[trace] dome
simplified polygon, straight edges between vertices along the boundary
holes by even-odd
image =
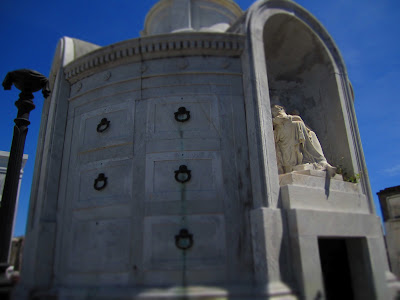
[[[186,31],[225,32],[243,13],[240,7],[232,0],[161,0],[154,5],[147,15],[145,20],[144,29],[140,35],[144,36],[170,33]]]

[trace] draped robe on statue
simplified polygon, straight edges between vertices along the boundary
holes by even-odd
[[[321,146],[315,133],[309,128],[304,123],[300,116],[287,115],[282,107],[275,105],[272,109],[273,117],[274,133],[277,155],[279,174],[293,171],[295,166],[307,164],[311,164],[314,169],[327,170],[332,175],[334,175],[336,169],[330,165],[328,163],[323,153]]]

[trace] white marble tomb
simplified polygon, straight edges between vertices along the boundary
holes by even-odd
[[[348,284],[343,291],[353,295],[353,299],[391,299],[395,292],[394,284],[386,282],[390,277],[380,221],[376,216],[356,121],[351,88],[344,63],[334,42],[322,25],[308,12],[293,1],[283,0],[256,1],[245,13],[232,0],[162,0],[153,7],[147,17],[141,38],[102,47],[64,36],[58,44],[50,76],[52,95],[45,101],[36,162],[21,281],[15,292],[15,299],[137,299],[317,299],[334,296],[343,276]],[[317,135],[327,160],[348,176],[363,174],[359,183],[344,182],[342,175],[326,176],[326,171],[310,170],[278,174],[271,110],[273,104],[280,104],[289,111],[298,110],[304,121]],[[331,277],[325,274],[329,268],[342,275]],[[340,267],[328,258],[340,257]]]

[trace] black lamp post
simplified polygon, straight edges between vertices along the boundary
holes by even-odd
[[[15,103],[18,109],[17,117],[14,121],[15,123],[13,137],[3,191],[0,209],[0,274],[3,273],[9,264],[9,254],[14,220],[16,200],[17,197],[22,159],[28,129],[30,112],[35,108],[33,101],[33,93],[42,90],[44,98],[47,98],[50,93],[48,86],[48,79],[38,72],[26,69],[21,69],[15,71],[9,72],[6,76],[3,82],[3,86],[5,90],[10,90],[12,85],[21,91],[19,98]]]

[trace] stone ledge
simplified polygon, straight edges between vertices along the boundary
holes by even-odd
[[[53,299],[52,297],[62,300],[72,299],[79,300],[87,299],[89,295],[95,299],[101,300],[112,299],[119,299],[123,300],[134,299],[138,300],[142,299],[151,300],[172,299],[176,300],[185,299],[195,299],[200,300],[204,299],[223,300],[233,299],[242,300],[261,300],[270,299],[293,300],[297,299],[290,290],[282,284],[272,283],[265,287],[259,286],[229,286],[225,287],[213,286],[188,286],[186,287],[180,286],[153,288],[139,287],[135,288],[115,287],[89,288],[83,288],[67,287],[49,291],[36,291],[34,296],[38,299]]]
[[[337,174],[332,178],[327,177],[326,172],[317,170],[307,170],[303,171],[296,171],[289,173],[279,175],[279,182],[281,187],[287,185],[296,185],[316,188],[325,189],[329,186],[329,190],[334,190],[341,191],[349,193],[362,193],[360,185],[357,183],[352,183],[344,181],[342,175]]]
[[[356,193],[350,193],[342,191],[327,191],[319,188],[290,185],[281,187],[281,194],[282,204],[285,209],[304,209],[320,211],[353,213],[368,214],[370,213],[367,199],[364,194]]]
[[[326,177],[325,172],[313,170],[309,175],[305,175],[298,172],[293,172],[279,176],[281,189],[280,197],[281,195],[282,206],[286,209],[305,209],[321,211],[338,212],[348,212],[366,214],[370,213],[368,202],[366,197],[361,191],[359,184],[356,184],[342,181],[338,175],[333,178]]]
[[[380,239],[382,234],[382,228],[380,220],[378,216],[371,214],[348,213],[327,211],[318,211],[307,209],[291,209],[287,211],[289,223],[289,231],[291,236],[318,237],[327,236],[334,237],[365,237],[377,239]]]
[[[126,64],[130,62],[139,62],[145,60],[156,59],[165,57],[202,55],[231,57],[240,56],[244,47],[244,36],[236,34],[226,33],[191,33],[184,33],[170,34],[133,39],[104,47],[103,47],[77,59],[66,66],[64,71],[65,77],[70,83],[74,83],[83,78],[93,74],[102,66]]]

